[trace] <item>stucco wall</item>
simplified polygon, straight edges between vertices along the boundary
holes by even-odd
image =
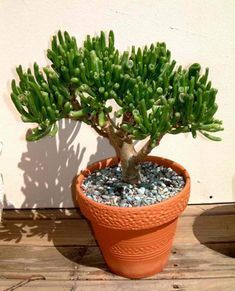
[[[165,41],[178,63],[187,66],[195,61],[210,68],[210,79],[219,91],[217,100],[219,105],[217,116],[224,120],[225,131],[221,134],[223,141],[219,143],[209,141],[202,137],[193,140],[190,135],[166,136],[159,147],[153,151],[153,155],[161,155],[182,163],[190,172],[192,177],[192,188],[191,203],[229,202],[235,200],[235,97],[235,8],[234,1],[208,0],[197,0],[193,1],[183,0],[128,1],[120,0],[105,1],[45,0],[0,0],[0,134],[0,138],[3,142],[3,151],[0,159],[0,170],[3,174],[6,197],[5,207],[73,207],[70,190],[70,182],[77,172],[91,162],[113,154],[113,150],[106,141],[96,135],[89,127],[71,122],[60,122],[60,131],[56,139],[46,138],[37,143],[27,143],[24,138],[28,125],[21,122],[18,114],[12,105],[9,96],[11,79],[15,77],[14,67],[20,63],[25,67],[31,66],[35,60],[42,66],[48,65],[45,54],[50,38],[58,29],[67,30],[77,37],[78,43],[82,42],[85,35],[98,33],[101,29],[106,31],[114,29],[116,37],[116,46],[123,50],[133,44],[141,46],[156,41]]]

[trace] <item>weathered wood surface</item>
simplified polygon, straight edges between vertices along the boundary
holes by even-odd
[[[63,210],[23,210],[19,211],[11,210],[4,211],[3,222],[0,228],[0,290],[3,290],[33,275],[43,275],[47,280],[30,282],[18,289],[20,290],[120,290],[124,289],[131,290],[199,290],[234,290],[235,278],[235,205],[198,205],[189,206],[179,220],[177,231],[171,256],[168,264],[164,271],[154,276],[144,280],[130,280],[122,278],[111,273],[105,264],[87,223],[78,211],[73,209]]]
[[[46,277],[50,274],[48,279],[69,280],[73,280],[78,278],[84,280],[88,279],[97,280],[115,280],[120,278],[109,271],[104,262],[98,247],[60,247],[56,248],[50,247],[34,247],[28,246],[23,248],[15,247],[10,248],[3,246],[0,252],[1,259],[0,272],[4,278],[15,278],[15,276],[24,277],[25,274],[30,275],[40,274]],[[173,247],[172,254],[168,264],[164,271],[153,277],[157,279],[188,278],[204,278],[235,277],[235,260],[224,256],[224,255],[198,244],[193,246],[177,245]],[[218,250],[226,250],[228,255],[234,245],[219,245]]]
[[[34,290],[47,291],[91,291],[121,291],[126,290],[141,291],[145,290],[152,291],[196,291],[200,290],[203,291],[229,291],[234,290],[235,280],[234,278],[228,278],[225,280],[205,279],[201,280],[195,279],[163,280],[119,280],[114,282],[112,281],[59,281],[39,281],[31,282],[17,290],[22,291],[30,291]],[[1,282],[3,290],[19,282],[20,281],[14,280],[9,281],[5,280]]]

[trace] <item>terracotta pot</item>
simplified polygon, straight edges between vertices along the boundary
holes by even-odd
[[[81,185],[85,177],[96,170],[114,165],[118,163],[118,158],[111,158],[100,161],[91,165],[78,176],[76,185],[77,199],[81,210],[84,215],[91,223],[96,238],[106,263],[113,272],[119,275],[130,278],[142,278],[150,276],[161,271],[167,263],[176,229],[178,217],[186,207],[189,198],[190,186],[190,177],[187,171],[180,165],[170,160],[152,156],[148,156],[144,161],[150,161],[171,168],[184,177],[186,184],[182,191],[175,196],[163,202],[154,205],[130,208],[105,205],[94,201],[86,196],[83,191]]]

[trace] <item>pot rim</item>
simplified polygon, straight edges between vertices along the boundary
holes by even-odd
[[[149,205],[141,206],[128,207],[116,206],[107,205],[99,202],[97,202],[87,196],[84,192],[85,192],[82,187],[82,183],[85,178],[92,173],[97,170],[110,167],[119,164],[119,158],[115,156],[109,157],[93,163],[88,165],[86,169],[81,171],[76,180],[76,185],[77,195],[79,195],[91,204],[97,207],[101,207],[105,209],[123,211],[127,211],[146,210],[152,210],[154,207],[155,211],[157,206],[161,207],[170,203],[177,203],[179,197],[184,195],[185,191],[190,192],[191,181],[190,176],[187,170],[182,166],[178,163],[166,158],[155,156],[147,156],[141,163],[148,161],[156,163],[159,161],[159,165],[163,165],[171,168],[179,174],[183,176],[185,183],[185,185],[180,192],[173,196],[161,202]],[[169,165],[160,164],[161,162],[164,162]],[[106,162],[106,167],[105,165]]]

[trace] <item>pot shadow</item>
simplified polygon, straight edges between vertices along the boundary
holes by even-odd
[[[88,229],[89,229],[91,237],[84,245],[76,244],[71,247],[65,247],[58,244],[57,240],[53,238],[53,242],[55,247],[59,253],[73,264],[79,268],[81,265],[86,267],[97,268],[92,270],[93,275],[99,275],[99,272],[102,276],[105,273],[112,275],[113,273],[111,272],[106,264],[102,254],[95,239],[93,231],[89,221],[86,220]],[[75,236],[74,240],[69,241],[73,245],[77,238]],[[79,233],[78,227],[73,229],[75,232]],[[70,230],[66,235],[71,236]],[[87,271],[90,272],[90,270]]]
[[[193,230],[194,234],[200,243],[213,250],[229,257],[235,258],[235,226],[234,222],[235,216],[235,204],[230,205],[217,206],[211,209],[206,210],[200,215],[196,217],[193,226]]]

